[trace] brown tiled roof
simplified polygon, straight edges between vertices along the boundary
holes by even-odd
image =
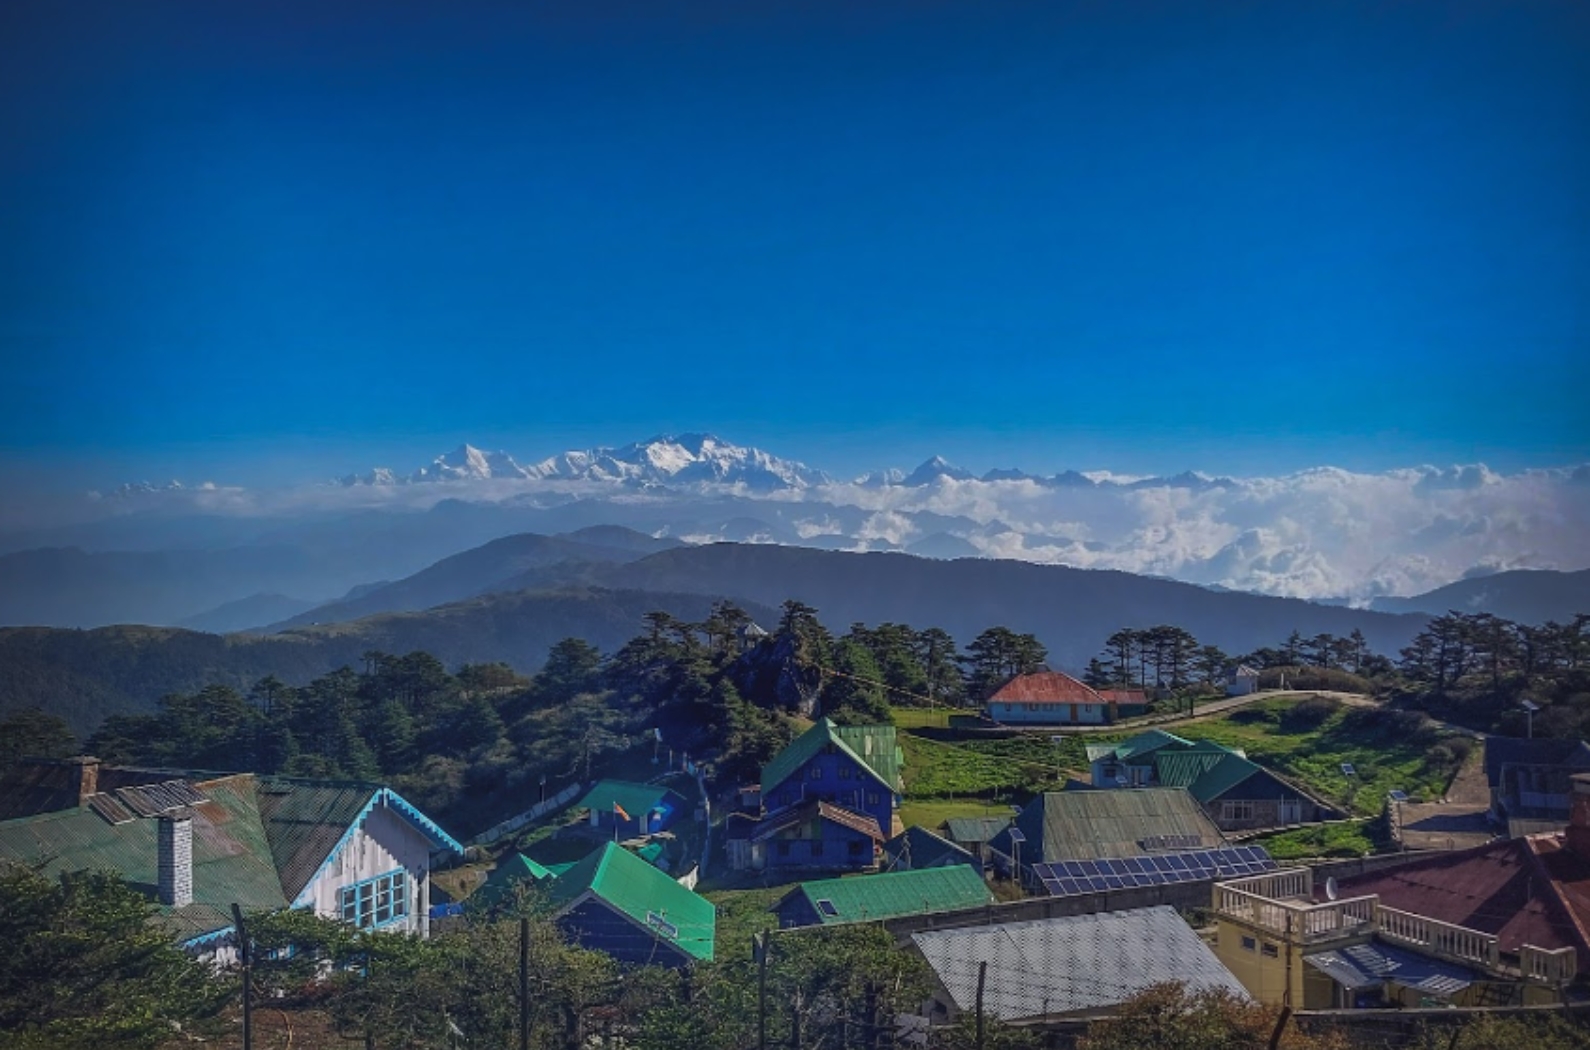
[[[827,820],[869,836],[876,842],[882,843],[885,839],[876,819],[827,802],[814,800],[783,808],[772,813],[759,822],[751,836],[752,841],[764,841],[779,832],[814,819]]]
[[[1120,704],[1147,704],[1148,700],[1145,692],[1141,690],[1119,689],[1102,689],[1097,692],[1106,702]]]
[[[1059,672],[1048,671],[1016,676],[1002,686],[989,698],[989,702],[1099,704],[1108,702],[1099,692],[1066,674]]]
[[[1590,889],[1590,867],[1572,853],[1546,860],[1561,850],[1559,836],[1543,836],[1526,840],[1507,840],[1472,849],[1449,853],[1386,871],[1338,880],[1341,896],[1377,895],[1385,906],[1498,936],[1501,951],[1515,953],[1525,944],[1552,950],[1572,946],[1580,951],[1582,965],[1590,948],[1558,893],[1560,886],[1576,887],[1575,894]],[[1558,883],[1559,876],[1568,878],[1568,883]]]

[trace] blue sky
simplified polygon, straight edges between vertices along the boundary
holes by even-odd
[[[322,475],[382,463],[406,469],[466,439],[530,458],[568,447],[704,429],[843,473],[944,454],[969,466],[1265,473],[1329,463],[1360,469],[1482,460],[1502,468],[1590,460],[1590,7],[1582,3],[1203,4],[835,2],[498,4],[9,2],[0,8],[0,454],[7,473],[105,484],[146,475],[242,482]]]

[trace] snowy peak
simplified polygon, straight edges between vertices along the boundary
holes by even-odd
[[[917,467],[903,482],[904,486],[915,487],[930,485],[942,479],[960,481],[973,480],[974,476],[971,472],[955,466],[940,456],[934,456]]]
[[[830,482],[828,476],[799,462],[781,459],[758,449],[734,445],[709,434],[662,435],[615,449],[606,448],[566,452],[548,459],[531,468],[536,477],[576,480],[619,481],[642,485],[709,486],[741,486],[754,491],[801,489]]]
[[[429,465],[418,469],[408,479],[413,482],[516,478],[521,479],[533,476],[513,460],[510,455],[502,451],[486,452],[466,443],[451,452],[438,457]]]

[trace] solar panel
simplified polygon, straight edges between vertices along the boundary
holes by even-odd
[[[1356,776],[1356,771],[1353,763],[1340,763],[1340,767],[1343,774],[1348,777],[1352,777]]]
[[[1023,843],[1027,841],[1025,834],[1017,827],[1013,826],[1008,829],[1009,841],[1016,844]]]
[[[1408,801],[1409,797],[1404,791],[1398,790],[1392,790],[1388,792],[1388,797],[1391,801],[1399,803]]]
[[[829,899],[820,899],[815,902],[818,909],[824,915],[837,917],[838,913],[834,903]]]
[[[1262,847],[1242,846],[1211,850],[1205,849],[1130,858],[1080,859],[1034,864],[1032,870],[1050,895],[1072,896],[1125,888],[1237,878],[1275,870],[1279,867]]]

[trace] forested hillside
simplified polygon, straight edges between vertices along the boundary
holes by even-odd
[[[705,619],[712,600],[706,596],[589,589],[493,595],[420,613],[383,615],[348,624],[304,628],[273,635],[214,635],[176,629],[128,626],[81,630],[38,628],[0,628],[0,713],[37,707],[62,716],[80,734],[90,733],[107,714],[148,712],[160,696],[215,684],[244,688],[269,675],[296,686],[342,666],[357,665],[366,650],[430,652],[450,668],[466,663],[505,661],[520,672],[535,672],[556,640],[573,634],[608,652],[624,644],[646,612],[661,609],[687,620]],[[752,605],[753,615],[771,620],[772,611]]]

